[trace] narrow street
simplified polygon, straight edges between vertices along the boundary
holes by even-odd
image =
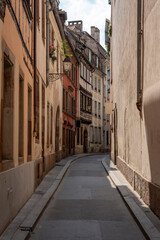
[[[41,217],[32,234],[30,240],[79,240],[83,239],[92,240],[141,240],[145,239],[139,228],[134,220],[115,187],[107,175],[102,165],[101,160],[105,157],[101,155],[94,155],[96,156],[85,157],[73,162],[66,174],[60,186],[48,205]]]

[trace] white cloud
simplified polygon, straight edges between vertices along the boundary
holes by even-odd
[[[105,37],[104,33],[105,29],[105,20],[106,18],[110,19],[110,13],[111,9],[109,4],[108,6],[107,0],[61,0],[60,3],[60,8],[61,8],[67,12],[68,20],[68,21],[77,20],[82,20],[83,22],[83,30],[88,32],[89,34],[90,32],[90,28],[91,26],[95,26],[99,28],[101,33],[101,37],[100,40],[103,47],[105,46]]]

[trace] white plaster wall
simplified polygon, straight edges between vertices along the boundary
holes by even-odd
[[[34,161],[30,161],[32,162],[26,163],[17,167],[4,172],[0,173],[0,214],[0,233],[1,233],[10,221],[15,217],[18,212],[29,198],[33,192],[34,190],[35,179],[34,172]]]
[[[137,98],[137,20],[137,0],[131,0],[127,1],[123,0],[121,1],[113,1],[112,4],[112,69],[113,91],[113,101],[117,106],[117,127],[118,149],[118,156],[123,159],[135,170],[141,174],[142,172],[142,127],[144,123],[140,116],[139,112],[136,106]],[[147,164],[148,160],[146,158],[145,163]],[[150,177],[148,173],[148,180]]]
[[[122,0],[120,1],[116,1],[116,5],[112,0],[112,66],[113,92],[113,101],[117,104],[118,114],[118,155],[127,162],[132,169],[137,171],[141,175],[148,180],[160,186],[160,179],[159,175],[160,163],[159,159],[160,151],[160,113],[159,109],[160,103],[160,69],[159,65],[160,59],[160,33],[159,29],[160,21],[160,2],[157,0],[152,1],[148,0],[144,0],[144,47],[144,58],[141,59],[144,67],[143,74],[143,98],[142,117],[141,117],[136,107],[137,95],[137,23],[137,0],[130,0],[128,1]]]

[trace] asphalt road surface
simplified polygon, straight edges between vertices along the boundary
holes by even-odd
[[[104,240],[141,240],[145,239],[141,231],[124,203],[120,195],[106,173],[100,161],[104,158],[104,155],[93,155],[95,156],[86,157],[79,159],[73,163],[67,172],[60,186],[48,205],[36,226],[31,236],[30,240]]]

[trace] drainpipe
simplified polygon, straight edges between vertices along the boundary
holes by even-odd
[[[142,36],[143,32],[142,27],[142,21],[141,23],[142,17],[142,11],[141,0],[137,0],[137,102],[136,104],[139,111],[143,110],[142,109]]]
[[[36,56],[37,58],[36,49],[37,36],[36,31],[36,23],[37,17],[36,10],[37,4],[36,6],[36,1],[34,1],[34,134],[36,131],[36,123],[35,119],[36,113],[36,73],[37,65]]]
[[[103,144],[103,148],[105,148],[104,141],[103,143],[104,136],[103,138],[104,130],[104,80],[105,76],[103,76],[102,79],[102,87],[101,91],[102,97],[102,132],[101,136],[102,140],[101,138]]]
[[[50,85],[49,84],[49,0],[46,0],[46,86]]]

